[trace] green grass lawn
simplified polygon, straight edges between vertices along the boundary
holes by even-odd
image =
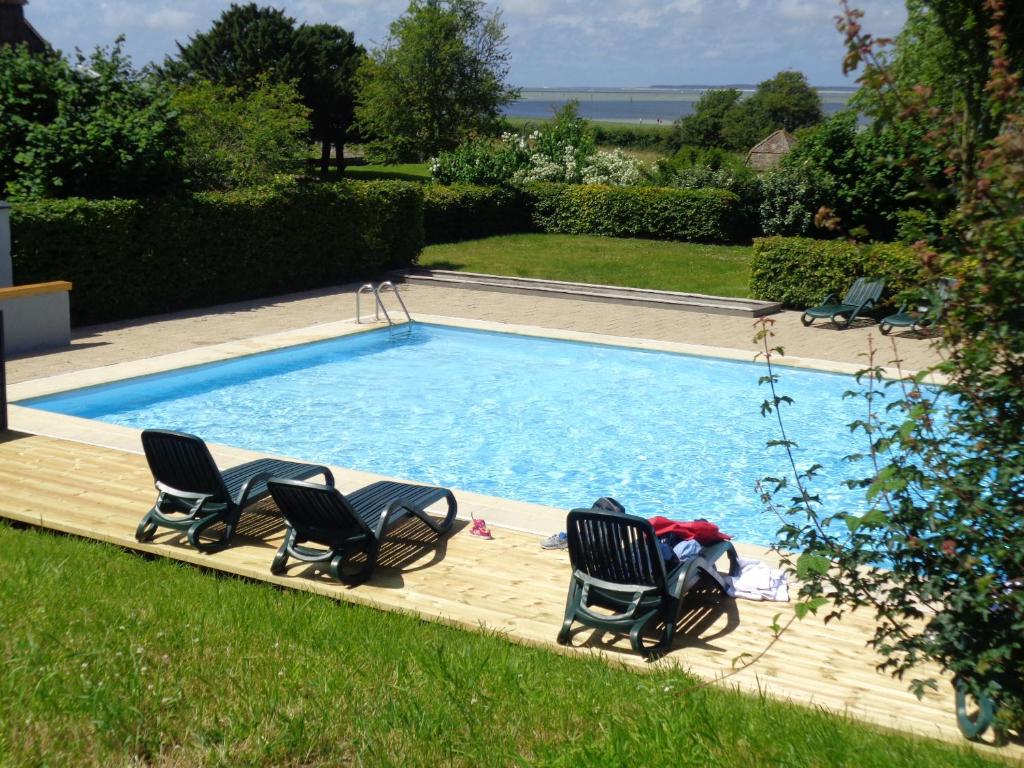
[[[970,749],[896,735],[810,709],[714,687],[692,690],[693,680],[676,670],[642,672],[512,644],[504,639],[215,574],[160,559],[146,559],[104,544],[0,525],[0,765],[315,766],[325,765],[414,766],[454,765],[643,766],[976,766],[990,763]]]
[[[749,287],[749,266],[752,255],[751,246],[729,246],[571,235],[525,234],[493,237],[479,240],[428,246],[421,255],[420,264],[427,267],[506,275],[699,293],[733,297],[747,297]]]
[[[344,177],[361,180],[378,180],[382,179],[412,181],[427,181],[431,178],[430,163],[379,165],[350,165],[345,168]]]

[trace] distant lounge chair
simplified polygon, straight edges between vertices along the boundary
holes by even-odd
[[[597,629],[618,632],[628,632],[632,649],[645,655],[666,651],[671,644],[684,596],[704,577],[716,588],[725,593],[725,587],[714,563],[733,548],[727,541],[705,547],[700,555],[682,562],[668,572],[652,524],[646,519],[624,514],[593,509],[578,509],[570,512],[567,521],[568,548],[573,571],[568,592],[563,625],[557,637],[558,644],[568,644],[573,621]],[[646,626],[660,622],[664,624],[660,640],[654,646],[645,646],[641,635]],[[594,611],[595,606],[606,611]]]
[[[921,296],[916,300],[904,302],[895,314],[885,317],[880,323],[879,329],[882,334],[889,334],[896,328],[906,328],[913,332],[917,332],[935,325],[939,322],[944,311],[946,301],[949,297],[950,285],[949,280],[939,280],[930,294]]]
[[[270,492],[289,525],[286,536],[271,565],[271,572],[278,575],[284,572],[289,557],[308,563],[327,563],[331,576],[345,584],[354,584],[369,578],[376,566],[381,543],[386,529],[411,514],[423,521],[440,537],[452,530],[458,504],[448,488],[384,481],[374,483],[349,494],[342,494],[334,487],[283,479],[273,478],[268,483]],[[426,508],[443,499],[447,501],[447,515],[439,522],[425,512]],[[365,554],[365,562],[352,573],[346,574],[342,569],[351,556],[360,553]],[[317,544],[317,548],[306,547],[306,542]]]
[[[151,539],[160,527],[186,531],[189,542],[201,551],[215,551],[229,544],[244,508],[268,496],[266,480],[272,476],[305,479],[322,474],[328,484],[333,484],[333,475],[327,467],[273,459],[260,459],[236,466],[221,473],[203,440],[190,434],[162,430],[145,430],[142,434],[142,445],[159,494],[153,507],[140,521],[135,536],[140,543]],[[212,541],[203,541],[200,537],[211,525],[224,522],[224,530],[220,537]]]
[[[819,306],[806,309],[800,319],[804,326],[810,326],[815,319],[827,318],[838,326],[845,328],[849,326],[858,315],[866,309],[872,308],[880,299],[885,283],[885,279],[870,279],[862,277],[857,278],[840,303],[835,293],[829,294]],[[842,321],[837,320],[838,317],[845,317]]]

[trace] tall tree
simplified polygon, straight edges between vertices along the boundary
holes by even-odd
[[[312,134],[321,144],[320,173],[326,175],[328,168],[332,143],[335,149],[336,165],[339,174],[344,166],[344,151],[354,120],[355,98],[354,92],[355,74],[365,53],[364,49],[355,43],[354,36],[340,27],[326,24],[299,27],[296,33],[296,44],[304,53],[305,65],[298,81],[298,87],[305,105],[311,110]]]
[[[724,117],[722,134],[726,145],[737,150],[747,150],[774,130],[781,129],[791,131],[818,123],[823,117],[821,101],[816,91],[808,84],[805,76],[801,72],[784,71],[760,83],[753,94],[730,109]]]
[[[321,175],[328,172],[331,146],[335,147],[338,171],[343,168],[344,148],[354,116],[353,77],[365,50],[355,43],[353,34],[340,27],[326,24],[296,26],[296,21],[280,10],[250,3],[243,5],[232,4],[206,32],[198,32],[184,44],[178,43],[178,57],[166,59],[161,71],[176,82],[204,80],[237,89],[242,93],[253,91],[258,82],[294,82],[311,114],[310,137],[321,145]]]
[[[509,59],[505,29],[498,10],[487,16],[482,0],[412,0],[405,14],[392,23],[387,43],[364,60],[358,74],[359,90],[356,112],[361,131],[374,137],[376,149],[387,159],[420,159],[454,147],[473,134],[496,130],[501,107],[519,94],[505,83]]]
[[[725,118],[729,111],[739,103],[742,95],[739,90],[731,88],[706,90],[695,104],[693,114],[680,118],[676,123],[676,140],[679,146],[693,146],[707,148],[722,147],[724,143],[722,132]]]

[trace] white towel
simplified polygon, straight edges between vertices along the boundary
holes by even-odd
[[[762,601],[789,602],[787,578],[784,571],[779,569],[773,569],[761,561],[738,558],[742,573],[736,577],[725,576],[723,580],[729,595],[738,598]]]

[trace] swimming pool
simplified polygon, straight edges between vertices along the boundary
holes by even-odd
[[[706,517],[740,540],[770,544],[779,521],[763,510],[753,486],[760,477],[786,472],[780,449],[765,449],[765,441],[778,437],[774,420],[762,419],[758,408],[769,392],[756,384],[765,369],[752,363],[417,323],[408,336],[381,329],[217,363],[24,401],[21,405],[139,428],[159,427],[193,432],[210,441],[561,508],[585,506],[601,495],[615,496],[633,513],[686,519]],[[825,467],[815,488],[828,502],[851,503],[854,497],[840,483],[852,473],[842,456],[863,448],[845,425],[863,415],[863,404],[841,396],[853,383],[849,376],[783,368],[780,389],[796,401],[785,413],[802,464],[817,462]]]

